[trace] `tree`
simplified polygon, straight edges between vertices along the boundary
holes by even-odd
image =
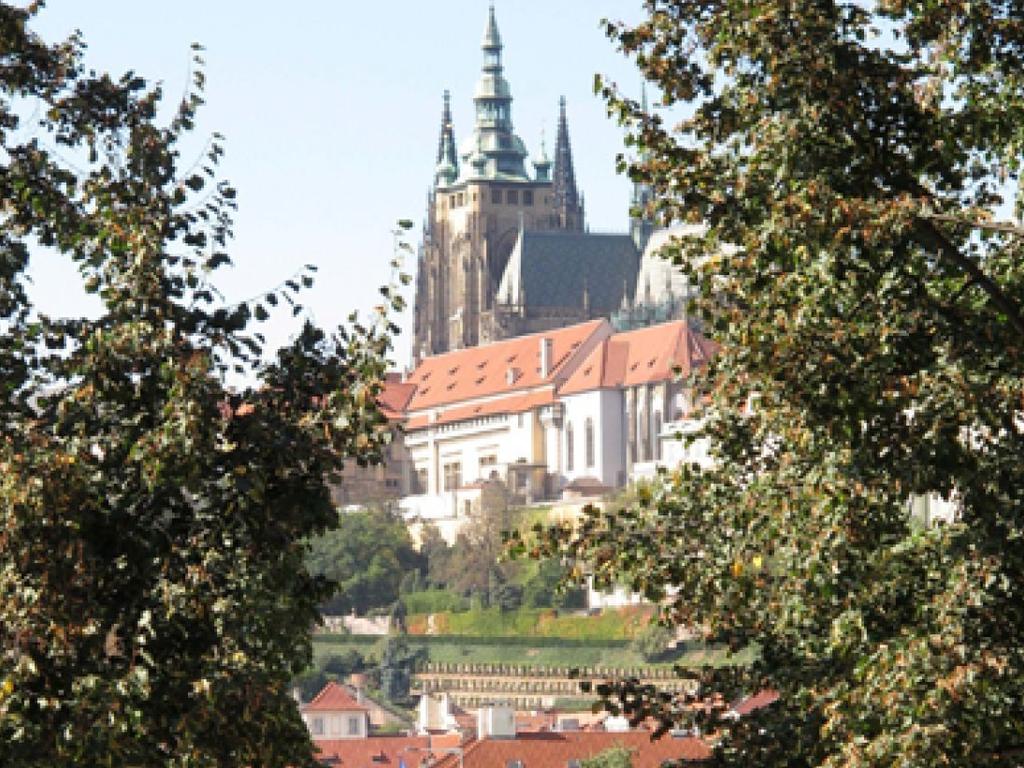
[[[235,192],[215,176],[221,143],[214,139],[196,172],[180,176],[178,140],[191,129],[201,98],[202,73],[168,125],[155,122],[161,93],[131,72],[118,79],[85,71],[79,39],[47,46],[28,27],[39,3],[22,9],[0,2],[0,376],[0,764],[5,765],[315,766],[311,744],[287,686],[311,659],[310,631],[331,585],[304,571],[305,540],[337,523],[326,483],[337,475],[344,455],[363,464],[377,457],[389,431],[375,404],[392,330],[386,316],[401,300],[388,290],[380,321],[327,335],[307,324],[292,344],[263,366],[261,337],[251,325],[267,316],[267,306],[288,302],[313,279],[307,270],[255,301],[225,307],[210,280],[225,263]],[[95,320],[35,315],[25,286],[30,247],[50,248],[76,263],[86,290],[98,296],[103,307]],[[237,371],[253,384],[230,388],[224,376]]]
[[[647,17],[635,27],[610,24],[607,29],[660,92],[652,115],[604,81],[597,82],[613,113],[627,124],[639,159],[621,161],[635,181],[651,185],[659,219],[704,223],[705,235],[677,243],[666,253],[702,284],[696,307],[722,346],[706,377],[711,399],[702,433],[712,444],[713,468],[682,467],[634,504],[610,515],[590,514],[578,531],[547,536],[543,548],[586,561],[601,584],[625,578],[632,587],[659,601],[676,588],[666,616],[736,648],[755,643],[761,654],[755,665],[702,674],[702,689],[732,696],[770,685],[782,694],[779,703],[721,729],[720,764],[778,766],[1019,765],[1024,755],[1023,461],[1024,330],[1021,228],[995,221],[1016,184],[1015,216],[1022,215],[1020,185],[1024,116],[1024,8],[1017,2],[955,3],[647,0]],[[668,723],[694,719],[678,702],[662,702],[612,685],[601,691],[634,718],[653,711]],[[917,493],[952,498],[960,511],[947,525],[911,526],[907,501]]]
[[[336,592],[325,606],[325,612],[338,614],[353,611],[362,614],[370,610],[389,608],[398,598],[400,585],[405,574],[420,568],[420,558],[414,549],[406,526],[396,513],[378,508],[340,513],[337,528],[313,540],[306,564],[313,574],[325,577],[337,584]]]
[[[586,607],[586,591],[564,583],[567,569],[556,559],[546,559],[538,562],[535,571],[524,581],[524,605],[533,608],[545,608],[552,607],[561,610],[579,610]]]
[[[671,630],[658,623],[652,623],[640,630],[631,643],[631,648],[640,655],[645,661],[650,662],[656,661],[661,658],[667,653],[669,645],[673,640],[675,636]]]
[[[620,744],[609,748],[589,758],[586,758],[579,762],[582,768],[632,768],[633,764],[631,751]]]

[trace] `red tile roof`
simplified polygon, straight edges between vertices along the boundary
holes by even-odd
[[[515,760],[520,760],[525,768],[566,768],[568,761],[585,759],[621,744],[633,753],[632,768],[658,768],[665,761],[701,762],[711,758],[711,750],[705,742],[693,737],[678,738],[667,735],[652,742],[648,731],[614,732],[580,731],[576,732],[551,732],[518,734],[514,739],[487,739],[473,742],[465,747],[462,754],[463,768],[502,768]],[[459,768],[459,755],[448,755],[437,763],[438,768]]]
[[[425,757],[429,756],[431,737],[427,736],[373,736],[365,738],[329,740],[320,740],[314,743],[319,752],[317,758],[327,765],[339,766],[343,768],[398,768],[403,764],[408,768],[417,768]]]
[[[584,323],[425,358],[409,376],[408,381],[417,387],[408,404],[408,410],[413,411],[456,403],[474,398],[508,393],[533,388],[559,379],[564,366],[587,341],[597,334],[611,334],[607,320],[599,319]],[[552,340],[551,370],[543,378],[540,374],[540,341],[545,338]],[[507,378],[511,369],[515,372],[511,384]]]
[[[401,381],[401,375],[397,373],[389,373],[377,400],[380,410],[389,421],[399,420],[404,417],[404,412],[416,388],[415,384]]]
[[[554,402],[554,392],[551,388],[525,394],[518,394],[470,405],[451,407],[440,412],[433,424],[442,424],[456,422],[484,416],[525,412],[537,407]],[[427,414],[419,414],[409,419],[405,426],[406,430],[421,428],[431,423]]]
[[[359,703],[345,688],[333,681],[329,681],[319,693],[307,704],[302,707],[302,712],[329,711],[369,711],[369,708]]]
[[[741,717],[746,716],[757,710],[770,705],[779,699],[779,693],[772,689],[764,689],[740,701],[732,707],[732,712]]]
[[[559,390],[560,395],[573,394],[603,388],[630,386],[673,379],[677,366],[683,377],[706,364],[715,353],[718,346],[690,327],[683,321],[676,321],[616,334],[597,346],[578,367]]]

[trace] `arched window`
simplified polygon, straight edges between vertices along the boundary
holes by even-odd
[[[572,424],[567,422],[566,429],[566,469],[571,472],[574,468],[574,438]]]
[[[593,419],[587,418],[585,422],[585,456],[587,468],[593,468],[595,464],[594,435]]]

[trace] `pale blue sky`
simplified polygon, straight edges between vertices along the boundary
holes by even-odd
[[[207,135],[218,130],[227,138],[223,175],[238,188],[240,205],[231,252],[236,265],[217,280],[229,300],[244,299],[280,282],[307,261],[320,266],[316,286],[302,299],[321,326],[334,327],[354,308],[371,307],[388,275],[392,226],[399,217],[421,222],[434,163],[443,89],[451,89],[457,140],[468,134],[472,121],[472,93],[482,59],[479,47],[486,19],[487,0],[394,0],[387,2],[300,0],[284,3],[261,0],[176,0],[171,4],[140,0],[49,0],[34,28],[50,41],[80,28],[88,45],[87,64],[117,73],[129,68],[152,80],[162,80],[169,102],[175,103],[184,91],[193,40],[206,46],[207,106],[201,111],[193,155],[198,155]],[[605,116],[604,104],[591,93],[595,71],[606,74],[634,93],[639,90],[640,76],[605,37],[599,23],[602,17],[635,21],[641,16],[640,0],[497,0],[496,13],[505,48],[504,63],[513,94],[513,124],[533,154],[543,128],[552,144],[559,95],[566,95],[578,184],[586,197],[589,225],[595,230],[625,230],[630,184],[614,172],[614,157],[622,148],[622,130]],[[55,313],[87,311],[88,301],[79,298],[72,270],[47,255],[33,265],[33,295],[41,309]],[[297,323],[283,311],[265,327],[269,342],[285,342]],[[399,342],[396,358],[404,364],[409,349],[407,332]]]

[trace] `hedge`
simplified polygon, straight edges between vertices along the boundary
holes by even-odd
[[[405,638],[410,646],[425,645],[547,647],[612,648],[628,648],[631,641],[624,639],[615,639],[538,636],[474,636],[445,634],[447,635],[406,635]],[[368,645],[373,645],[383,640],[385,636],[377,635],[319,634],[313,639],[318,643]]]

